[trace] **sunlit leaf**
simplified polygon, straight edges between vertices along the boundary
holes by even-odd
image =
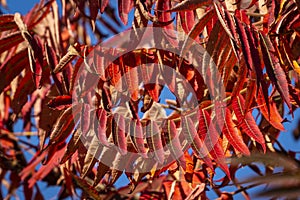
[[[225,162],[225,156],[224,151],[221,146],[219,140],[220,135],[218,133],[216,129],[216,125],[212,120],[209,114],[206,110],[201,110],[200,108],[199,124],[199,128],[198,133],[200,138],[201,138],[210,154],[224,172],[230,177],[230,173],[228,167]]]
[[[149,151],[148,153],[150,158],[153,157],[154,157],[156,161],[162,164],[164,161],[164,152],[161,137],[161,133],[158,126],[156,122],[151,120],[148,120],[146,123],[145,130],[146,134],[146,138],[149,149]]]
[[[257,125],[251,113],[250,112],[244,113],[244,104],[245,106],[244,98],[240,95],[238,96],[233,98],[232,101],[232,107],[238,120],[238,124],[237,125],[241,127],[245,133],[251,137],[256,141],[261,144],[262,148],[263,148],[264,152],[266,151],[265,142],[263,135]]]
[[[184,154],[182,150],[181,144],[179,138],[179,132],[177,131],[175,123],[171,120],[166,120],[164,122],[162,130],[163,138],[164,141],[171,153],[171,156],[175,159],[176,159],[179,164],[183,169],[185,172],[186,168],[186,164]]]
[[[66,67],[69,62],[70,62],[76,57],[80,55],[79,53],[80,51],[80,46],[78,45],[71,45],[68,50],[67,54],[63,56],[60,60],[58,64],[53,71],[53,73],[57,73],[61,71]]]
[[[144,136],[142,126],[140,122],[140,121],[132,119],[131,121],[130,119],[129,129],[130,137],[135,149],[139,153],[144,157],[146,158],[147,156],[147,151],[144,145]]]
[[[21,32],[17,31],[19,32],[12,33],[6,36],[7,37],[2,37],[0,40],[0,54],[1,54],[7,50],[8,50],[13,47],[17,45],[22,43],[24,40],[21,34]]]
[[[113,139],[114,143],[117,147],[119,152],[123,155],[125,155],[127,152],[126,132],[125,127],[125,120],[123,116],[124,115],[118,114],[120,113],[115,113],[113,117],[112,130]]]
[[[260,89],[256,98],[256,102],[258,103],[258,107],[265,118],[267,120],[276,128],[281,131],[285,130],[282,124],[283,120],[277,109],[276,105],[273,101],[269,101],[269,104],[270,108],[268,112],[268,108],[265,102],[263,97],[263,93],[261,89]]]
[[[243,143],[243,138],[239,135],[236,129],[235,125],[232,120],[233,118],[230,109],[226,108],[222,108],[224,109],[218,109],[218,111],[216,113],[216,117],[218,121],[218,124],[220,127],[223,126],[223,128],[222,132],[228,140],[231,145],[237,150],[246,155],[250,155],[250,152],[248,148],[244,142]],[[218,107],[222,106],[223,105],[218,102],[215,102],[215,106]]]
[[[265,65],[266,66],[266,70],[270,79],[275,86],[278,91],[281,95],[287,105],[290,109],[291,111],[291,105],[289,95],[288,83],[286,79],[286,75],[284,71],[280,66],[278,58],[277,58],[271,53],[270,52],[268,48],[266,39],[263,33],[259,33],[260,38],[261,42],[261,48]]]
[[[119,16],[121,20],[124,24],[125,25],[127,25],[128,19],[128,15],[131,9],[132,9],[134,5],[134,1],[132,0],[126,0],[128,1],[122,0],[118,0],[118,6]]]
[[[185,136],[185,137],[190,144],[192,148],[196,155],[200,157],[207,165],[213,169],[212,164],[212,162],[209,157],[209,152],[203,141],[204,140],[201,140],[193,123],[192,124],[192,120],[187,116],[183,116],[181,120],[182,122],[182,131]]]
[[[16,76],[20,74],[23,69],[27,66],[29,66],[29,61],[26,55],[27,55],[27,49],[23,50],[14,55],[4,62],[2,64],[0,68],[0,74],[5,78],[1,78],[0,81],[0,93],[2,93],[4,88],[8,86]]]
[[[166,11],[170,12],[174,12],[190,10],[194,10],[201,7],[205,6],[212,5],[213,1],[211,0],[184,0],[173,7],[170,9]]]
[[[10,14],[5,14],[7,15],[1,15],[0,18],[0,26],[1,24],[0,28],[1,26],[0,30],[1,32],[4,31],[12,29],[17,28],[17,26],[14,20],[14,15]]]
[[[51,108],[55,109],[62,110],[70,106],[71,106],[72,102],[72,97],[68,95],[64,95],[62,96],[58,96],[53,99],[52,99],[48,102],[48,106]]]

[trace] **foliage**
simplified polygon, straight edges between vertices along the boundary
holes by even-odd
[[[191,199],[198,197],[206,198],[207,189],[213,190],[222,199],[232,199],[235,194],[242,192],[245,198],[250,198],[246,190],[257,185],[266,183],[271,185],[260,195],[296,197],[300,195],[298,190],[300,169],[296,155],[281,148],[275,149],[274,144],[280,145],[276,139],[283,128],[285,107],[291,115],[300,104],[299,78],[300,74],[299,59],[300,31],[299,27],[300,1],[273,0],[231,1],[191,0],[177,1],[163,0],[151,1],[117,0],[118,11],[106,0],[61,0],[61,7],[54,0],[42,1],[23,17],[19,13],[0,15],[0,22],[0,157],[1,181],[7,188],[9,198],[18,188],[23,187],[25,199],[43,198],[37,182],[41,181],[61,186],[59,198],[79,195],[83,198],[104,199],[120,198]],[[211,61],[201,68],[165,50],[153,48],[134,50],[120,56],[105,69],[101,59],[94,65],[89,65],[86,54],[98,51],[107,55],[117,56],[123,49],[98,49],[90,42],[96,39],[99,43],[107,37],[98,24],[116,35],[127,24],[130,11],[135,16],[131,28],[139,39],[144,34],[137,29],[150,26],[163,28],[164,37],[177,49],[179,43],[185,44],[179,50],[183,55],[193,48],[186,38],[172,38],[170,30],[182,31],[205,48],[220,72],[226,95],[224,99],[211,100],[210,96],[216,95],[210,76],[202,77],[198,72],[212,73],[213,65]],[[177,98],[175,102],[169,100],[167,106],[159,102],[162,90],[159,80],[165,78],[158,72],[165,64],[182,75],[187,81],[179,83],[174,74],[166,85]],[[111,88],[121,83],[121,88],[128,88],[131,95],[128,108],[118,113],[112,107],[115,94]],[[185,93],[184,89],[188,83],[196,93],[200,106],[191,110],[181,110],[177,100]],[[235,172],[247,165],[261,177],[248,179],[253,185],[240,181]],[[81,95],[88,103],[72,101],[72,93],[77,90],[76,81],[82,81]],[[130,185],[118,189],[113,186],[124,171]],[[87,150],[81,136],[97,135],[102,144],[94,142],[95,138],[91,137],[92,142]],[[23,123],[23,132],[17,133],[12,129],[20,119]],[[214,179],[218,166],[225,173],[219,182]],[[22,137],[38,137],[40,143],[36,146]],[[235,192],[228,192],[223,188],[232,183],[236,188]],[[154,80],[153,84],[145,85],[140,89],[138,83]],[[97,161],[105,157],[111,162],[110,166]],[[170,115],[164,116],[164,107],[174,110]],[[262,119],[257,121],[252,114],[254,109]],[[84,80],[96,80],[94,85],[85,84]],[[263,164],[265,173],[256,165],[257,161]],[[158,68],[145,66],[149,63],[157,63]],[[142,105],[143,117],[139,117],[139,105]],[[137,157],[129,156],[128,152],[140,153]],[[274,172],[277,166],[282,166],[282,171]],[[32,155],[29,161],[25,156],[28,152]],[[111,143],[117,145],[117,149],[110,148]],[[149,172],[143,172],[142,167],[149,168]],[[126,168],[133,168],[134,172],[127,172]],[[154,45],[161,46],[163,39]],[[95,126],[94,121],[100,121],[99,126]],[[171,160],[168,165],[164,165],[165,160]],[[83,191],[76,195],[78,187]],[[212,109],[220,106],[226,109]],[[130,134],[126,134],[125,130],[130,129]],[[93,110],[90,105],[97,105]],[[123,114],[131,117],[125,119]],[[192,123],[196,117],[197,124]],[[9,173],[9,181],[5,178]]]

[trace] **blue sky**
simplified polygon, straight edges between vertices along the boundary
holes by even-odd
[[[279,137],[278,139],[282,144],[283,146],[287,151],[292,149],[293,151],[300,152],[300,141],[295,141],[293,137],[292,132],[296,127],[299,124],[297,124],[300,117],[300,109],[297,109],[295,113],[295,119],[292,119],[291,116],[288,116],[287,119],[292,122],[285,122],[284,125],[286,132],[282,132]],[[12,13],[19,12],[23,14],[27,13],[32,7],[35,3],[40,2],[36,0],[7,0],[8,5],[9,9],[7,10],[2,10],[6,13]],[[47,192],[43,193],[47,200],[48,199],[53,198],[57,193],[58,189],[49,189],[51,190],[47,190]],[[245,173],[246,174],[252,174],[251,170],[246,169],[242,169],[238,174],[242,177],[246,177]],[[126,184],[126,177],[123,176],[118,183],[118,185],[122,185]],[[41,184],[41,189],[46,188],[45,184]],[[240,195],[236,196],[240,198]],[[213,198],[217,196],[211,196]]]

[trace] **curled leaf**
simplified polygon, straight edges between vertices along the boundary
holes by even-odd
[[[74,46],[72,45],[70,45],[69,49],[68,47],[68,51],[67,54],[63,56],[60,60],[58,64],[53,71],[53,73],[57,73],[62,71],[67,65],[67,64],[71,62],[75,57],[80,56],[79,51],[80,53],[80,45],[76,44]]]

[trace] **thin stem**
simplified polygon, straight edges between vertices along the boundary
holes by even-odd
[[[246,12],[246,15],[254,17],[261,17],[265,16],[265,14],[257,13],[250,12]]]
[[[253,185],[249,185],[245,187],[241,187],[241,188],[233,192],[232,191],[232,195],[239,194],[237,193],[245,192],[247,190],[257,186],[261,184],[251,184]]]
[[[204,108],[203,109],[203,110],[207,110],[212,108],[216,105],[212,104]],[[223,102],[227,102],[231,100],[231,96],[227,97],[223,100]],[[240,94],[244,94],[247,90],[247,88],[245,88],[241,90],[240,93]],[[180,121],[180,117],[177,118],[171,119],[175,121],[173,122],[177,122]]]
[[[203,109],[203,110],[207,110],[213,108],[214,106],[214,104],[212,104],[204,108]],[[227,97],[223,100],[223,102],[227,102],[231,100],[231,96]],[[241,90],[240,93],[240,94],[244,94],[247,90],[247,88],[245,88]]]

